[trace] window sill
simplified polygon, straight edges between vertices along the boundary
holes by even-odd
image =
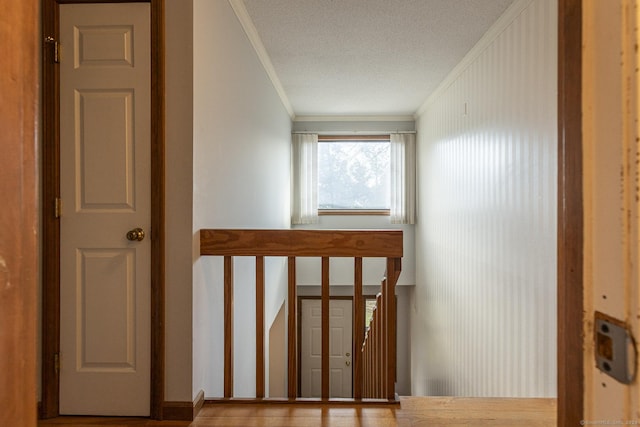
[[[340,216],[355,215],[378,216],[390,216],[390,209],[322,209],[318,211],[318,216]]]

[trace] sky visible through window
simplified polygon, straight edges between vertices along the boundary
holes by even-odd
[[[339,141],[335,142],[322,142],[318,144],[318,209],[362,209],[366,210],[389,209],[390,205],[390,145],[388,141],[346,142]]]

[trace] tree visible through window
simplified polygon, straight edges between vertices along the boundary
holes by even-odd
[[[390,141],[319,141],[318,148],[318,208],[324,210],[384,210],[390,208]]]

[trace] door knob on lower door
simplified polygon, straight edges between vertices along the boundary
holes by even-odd
[[[129,241],[141,241],[145,238],[145,233],[143,229],[139,228],[135,228],[135,229],[129,231],[126,236]]]
[[[344,363],[346,363],[346,366],[350,366],[351,362],[348,360]]]

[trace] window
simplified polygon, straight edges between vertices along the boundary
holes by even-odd
[[[332,137],[318,137],[318,208],[321,213],[329,213],[333,211],[355,210],[378,211],[388,214],[390,203],[390,145],[388,136],[365,138],[356,140]]]
[[[378,136],[320,136],[316,134],[302,134],[295,133],[292,137],[292,224],[313,224],[319,221],[318,217],[319,213],[378,213],[390,216],[390,222],[394,224],[413,224],[415,212],[415,134],[409,133]]]

